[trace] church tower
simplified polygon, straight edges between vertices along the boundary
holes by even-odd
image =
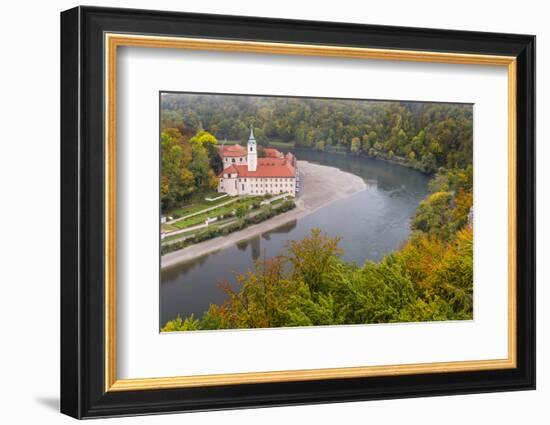
[[[257,148],[256,141],[254,137],[252,124],[251,126],[249,138],[247,148],[247,159],[248,171],[256,171],[257,165]]]

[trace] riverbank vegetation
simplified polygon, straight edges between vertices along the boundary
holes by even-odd
[[[221,194],[217,192],[214,192],[215,196],[209,195],[208,193],[204,194],[200,197],[196,197],[192,202],[185,204],[178,208],[172,209],[169,214],[172,219],[176,219],[184,217],[204,210],[225,203],[231,199],[225,194]],[[212,200],[206,200],[206,198],[210,199]]]
[[[175,220],[169,224],[178,229],[183,229],[203,223],[208,219],[222,219],[226,216],[231,216],[235,210],[236,212],[259,208],[263,198],[259,196],[245,196],[237,198],[226,198],[224,202],[217,206],[206,208],[204,212],[198,211],[188,215],[184,215],[179,219]]]
[[[194,244],[202,242],[220,236],[226,236],[236,231],[242,230],[251,225],[264,221],[295,208],[297,204],[291,199],[283,199],[275,201],[271,204],[263,205],[255,198],[244,198],[242,202],[246,202],[235,209],[235,205],[231,205],[232,210],[220,215],[216,217],[217,221],[209,225],[205,228],[184,236],[178,241],[166,243],[161,245],[161,255],[182,249]]]
[[[249,133],[249,126],[253,122],[255,135],[260,145],[283,143],[292,146],[328,151],[346,152],[389,160],[432,174],[440,168],[466,168],[471,162],[472,154],[473,110],[472,105],[419,102],[412,102],[270,97],[251,96],[171,94],[162,94],[161,129],[175,128],[182,133],[202,131],[203,126],[219,139],[245,141]]]
[[[265,146],[297,147],[367,156],[406,165],[431,175],[428,196],[419,204],[411,222],[411,235],[398,250],[385,255],[380,262],[349,263],[344,260],[339,236],[324,234],[322,229],[315,229],[302,240],[289,241],[284,252],[277,256],[257,260],[253,269],[237,275],[237,286],[222,281],[220,286],[227,296],[222,304],[213,304],[200,316],[177,317],[164,324],[162,331],[174,331],[382,323],[473,319],[473,111],[471,105],[411,102],[211,95],[163,94],[161,112],[162,143],[166,143],[172,153],[167,154],[167,177],[175,176],[177,189],[173,194],[169,186],[161,189],[163,208],[175,208],[195,195],[213,189],[217,167],[215,151],[216,140],[246,141],[251,122],[259,144]],[[222,221],[183,240],[161,246],[162,253],[241,229],[295,206],[285,201],[280,205],[264,208],[254,213],[237,214],[231,223]]]
[[[344,262],[339,244],[339,237],[326,235],[319,229],[315,229],[301,241],[289,241],[285,252],[276,257],[257,260],[254,269],[237,275],[238,289],[225,282],[220,287],[226,294],[226,301],[221,305],[212,304],[202,317],[178,317],[166,323],[162,330],[170,331],[356,324],[473,319],[473,234],[471,214],[472,198],[472,171],[468,169],[441,170],[430,182],[430,195],[420,204],[412,221],[412,235],[400,249],[386,256],[378,263],[368,261],[362,265]]]
[[[177,128],[171,127],[162,129],[160,137],[161,149],[161,172],[160,193],[161,209],[164,214],[171,214],[173,210],[180,208],[186,203],[191,203],[193,199],[202,199],[209,193],[217,189],[218,181],[217,175],[222,169],[221,159],[217,153],[217,139],[210,133],[201,129],[194,131],[187,128]]]

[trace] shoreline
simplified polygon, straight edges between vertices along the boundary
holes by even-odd
[[[385,163],[396,165],[412,170],[416,171],[426,176],[431,178],[435,173],[428,172],[421,170],[406,162],[402,162],[395,160],[390,159],[379,156],[370,156],[365,153],[360,153],[358,154],[347,151],[329,150],[320,151],[313,148],[300,147],[295,149],[309,150],[315,152],[332,154],[344,156],[350,156],[355,157],[364,158]]]
[[[321,165],[299,160],[298,164],[301,180],[301,189],[304,193],[295,198],[296,208],[276,216],[266,221],[252,225],[244,229],[225,236],[220,236],[185,248],[181,250],[168,253],[161,257],[161,269],[165,269],[223,249],[233,245],[244,239],[248,239],[262,234],[287,223],[291,221],[300,219],[335,201],[346,198],[367,188],[367,185],[362,178],[354,174],[342,171],[335,167]]]
[[[300,150],[339,155],[342,156],[351,156],[369,159],[401,166],[418,172],[428,177],[432,177],[436,172],[428,172],[415,167],[414,165],[409,163],[382,157],[383,156],[371,156],[364,152],[359,153],[355,153],[345,150],[332,149],[318,150],[313,147],[307,147],[299,146],[289,143],[273,143],[272,145],[268,143],[268,147],[273,147],[279,149],[287,149],[290,151]]]

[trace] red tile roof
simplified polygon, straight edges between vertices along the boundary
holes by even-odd
[[[283,154],[276,149],[272,148],[264,148],[265,156],[269,158],[282,158],[283,156]]]
[[[256,171],[248,171],[248,165],[232,165],[221,172],[219,177],[223,177],[223,174],[233,173],[237,173],[239,178],[243,177],[256,178],[273,178],[278,177],[287,178],[291,178],[295,177],[295,169],[285,158],[259,158]]]
[[[234,165],[230,165],[230,166],[224,169],[220,174],[221,177],[223,175],[221,174],[228,173],[226,174],[238,173],[238,169]]]
[[[223,157],[237,157],[246,156],[247,154],[246,148],[240,145],[236,144],[235,145],[219,146],[218,149],[219,154]]]
[[[279,166],[286,165],[287,163],[286,159],[282,158],[258,158],[258,165],[275,166]]]

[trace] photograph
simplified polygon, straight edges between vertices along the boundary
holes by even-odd
[[[59,271],[60,291],[48,291],[57,301],[35,296],[34,317],[45,318],[41,304],[60,313],[49,328],[59,331],[59,343],[53,351],[56,368],[43,367],[58,387],[59,411],[76,419],[150,415],[214,411],[233,409],[256,409],[239,414],[238,421],[274,407],[337,403],[349,411],[355,402],[369,402],[369,418],[388,418],[385,406],[399,405],[399,399],[416,400],[405,409],[393,409],[401,421],[426,416],[422,397],[473,402],[475,406],[450,410],[462,412],[494,411],[517,422],[510,391],[521,391],[532,414],[543,397],[536,386],[538,304],[536,220],[536,35],[545,25],[525,25],[517,10],[500,13],[498,21],[464,7],[443,15],[448,21],[394,6],[387,17],[358,13],[319,15],[319,9],[293,4],[286,14],[259,16],[251,9],[156,10],[77,6],[60,13],[60,27],[51,31],[60,59],[56,84],[39,84],[42,89],[60,88],[60,118],[37,115],[46,124],[60,126],[60,149],[41,148],[39,155],[6,156],[33,160],[55,171],[58,191],[60,262],[46,256],[38,274],[47,266]],[[42,181],[8,185],[24,195]],[[21,176],[21,161],[13,161],[13,176]],[[24,202],[16,202],[15,214],[25,214]],[[24,268],[16,267],[13,282],[20,281]],[[35,49],[39,56],[56,56],[46,49]],[[57,154],[60,168],[46,155]],[[40,190],[41,199],[58,199]],[[8,299],[29,300],[22,294]]]
[[[353,325],[474,320],[473,251],[474,214],[473,197],[473,104],[404,100],[307,97],[162,91],[159,95],[160,215],[160,332],[176,332]]]

